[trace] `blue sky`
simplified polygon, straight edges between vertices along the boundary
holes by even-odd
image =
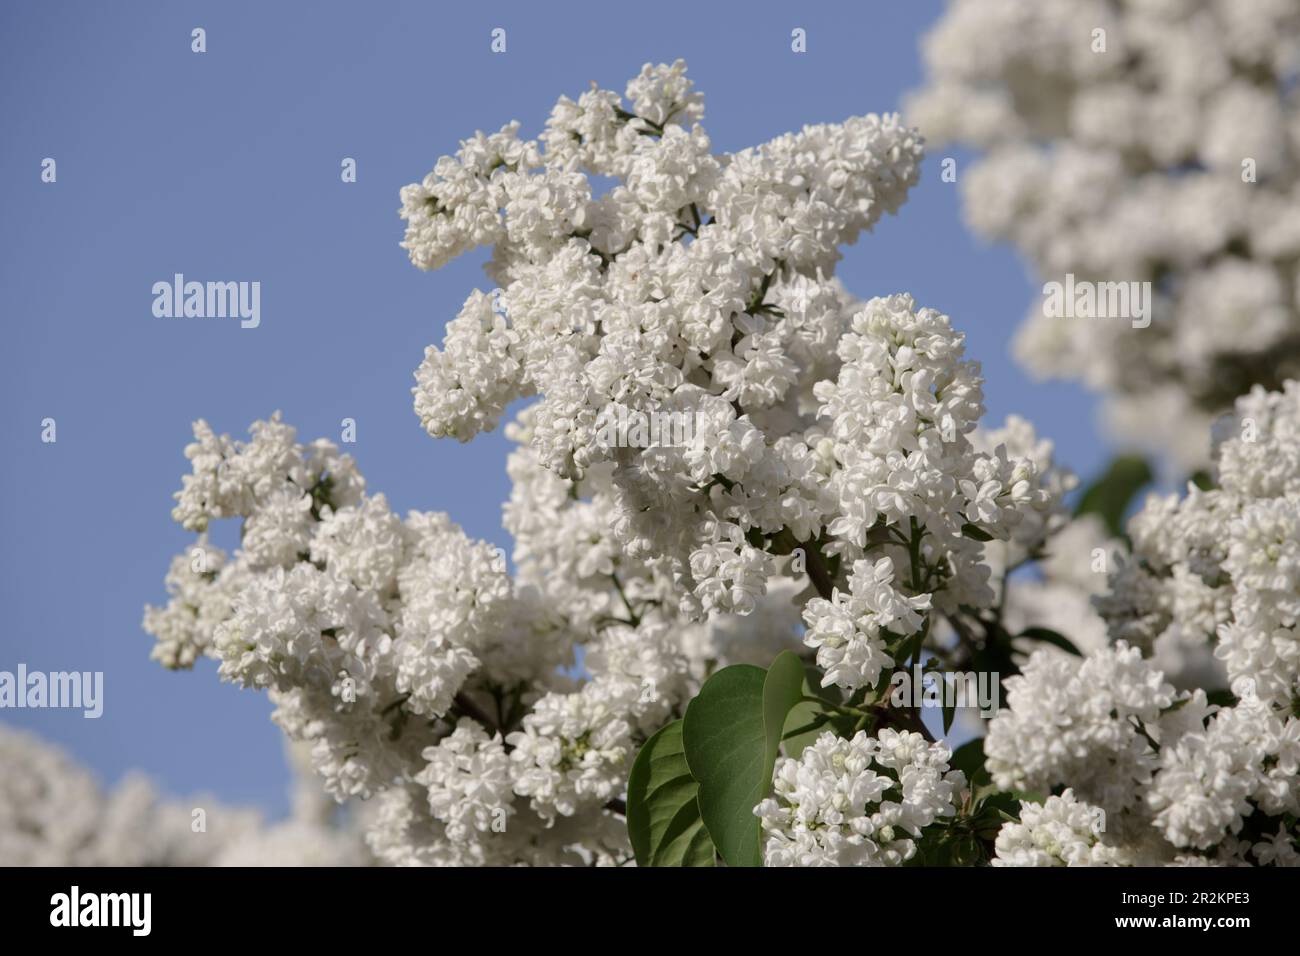
[[[339,437],[341,418],[357,420],[356,455],[372,491],[384,491],[395,509],[446,509],[472,534],[509,547],[500,523],[506,443],[498,432],[465,445],[425,437],[410,406],[411,373],[473,286],[489,287],[475,255],[430,275],[411,267],[399,246],[398,193],[467,135],[518,119],[535,135],[559,94],[577,95],[592,82],[620,90],[644,62],[685,58],[706,100],[706,124],[717,150],[738,150],[807,123],[898,109],[903,93],[920,82],[919,37],[941,12],[937,0],[904,3],[659,3],[652,7],[599,3],[6,3],[0,15],[0,202],[6,224],[0,268],[4,308],[0,486],[0,605],[6,609],[0,669],[104,671],[106,712],[96,721],[69,711],[2,711],[0,721],[33,729],[65,747],[107,781],[140,767],[173,794],[201,790],[282,812],[287,771],[265,697],[218,683],[209,661],[190,673],[168,673],[148,659],[151,640],[139,628],[143,604],[163,601],[166,563],[191,540],[168,517],[193,419],[241,436],[250,422],[279,408],[304,438]],[[963,228],[957,186],[940,181],[940,151],[930,154],[910,203],[847,251],[840,275],[859,297],[905,291],[951,315],[984,367],[990,421],[1021,411],[1057,442],[1060,457],[1086,475],[1108,457],[1090,398],[1076,386],[1032,382],[1008,357],[1008,343],[1036,288],[1010,249],[983,245]],[[154,318],[151,287],[179,272],[193,279],[260,281],[262,325]],[[345,185],[339,175],[343,157],[356,158],[359,181]],[[807,30],[808,53],[789,50],[794,27]],[[507,30],[507,53],[488,49],[495,27]],[[207,53],[190,52],[194,27],[206,29]],[[57,421],[57,443],[41,443],[41,421]],[[57,183],[40,181],[45,157],[57,160]]]

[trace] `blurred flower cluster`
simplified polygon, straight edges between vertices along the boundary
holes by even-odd
[[[1193,466],[1206,460],[1208,422],[1255,383],[1273,389],[1300,373],[1300,87],[1300,7],[1290,0],[955,0],[923,42],[928,83],[909,98],[906,113],[931,142],[961,144],[977,151],[977,158],[958,176],[970,226],[982,236],[1011,241],[1046,283],[1071,275],[1090,282],[1151,282],[1154,320],[1146,329],[1115,320],[1062,319],[1035,302],[1013,345],[1019,358],[1034,373],[1081,381],[1101,393],[1111,429]]]

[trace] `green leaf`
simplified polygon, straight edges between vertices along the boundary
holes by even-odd
[[[916,843],[916,855],[904,865],[912,867],[971,866],[980,862],[983,856],[978,837],[963,827],[956,827],[944,822],[937,823],[924,829]]]
[[[677,720],[660,729],[643,745],[632,767],[628,782],[626,821],[638,866],[713,866],[715,859],[715,850],[701,819],[697,801],[698,785],[689,772],[682,744],[682,720]]]
[[[722,858],[730,866],[760,866],[761,860],[759,821],[752,811],[770,790],[773,769],[788,714],[801,697],[805,670],[796,655],[783,651],[768,671],[749,665],[731,665],[712,675],[688,706],[683,724],[683,746],[690,774],[699,783],[698,804],[705,828]]]
[[[791,757],[797,759],[805,748],[813,743],[822,734],[832,729],[833,713],[811,701],[804,700],[795,704],[788,714],[783,730],[782,741],[786,754]]]
[[[978,810],[970,819],[970,827],[990,842],[996,839],[997,833],[1005,823],[1018,821],[1021,810],[1020,801],[1011,794],[1004,792],[995,792],[986,796],[980,803]]]
[[[961,770],[965,775],[972,792],[974,805],[979,808],[986,800],[999,792],[993,783],[985,765],[984,738],[975,738],[963,744],[954,751],[949,765],[952,769]]]
[[[753,812],[763,790],[762,770],[765,739],[762,702],[765,671],[752,665],[732,665],[712,674],[686,709],[683,728],[684,751],[691,774],[699,784],[698,804],[705,827],[724,861],[731,866],[760,866],[759,823]]]
[[[949,732],[955,716],[956,705],[955,696],[951,703],[945,702],[942,707],[942,722],[943,734],[946,736]]]
[[[891,655],[900,667],[906,667],[910,664],[919,663],[919,655],[927,636],[926,630],[922,630],[914,634],[900,637],[887,637],[887,647]],[[886,629],[883,633],[888,636],[890,632]],[[876,686],[880,688],[884,682]]]
[[[971,523],[964,523],[961,529],[962,534],[967,537],[982,542],[988,542],[994,540],[994,536],[988,532]]]
[[[1215,689],[1207,692],[1207,700],[1209,704],[1225,708],[1229,708],[1235,706],[1239,699],[1230,690],[1224,689]]]
[[[1023,803],[1043,803],[1045,798],[1042,794],[1016,791],[1009,792],[993,790],[978,800],[976,812],[969,818],[969,826],[983,838],[991,843],[1005,823],[1019,821]]]
[[[820,686],[820,672],[810,665],[805,665],[801,699],[790,710],[783,729],[782,748],[787,756],[798,759],[804,749],[824,733],[831,731],[841,736],[850,736],[855,720],[834,710],[831,705],[844,703],[843,696],[835,685]]]
[[[961,770],[969,781],[973,780],[976,774],[984,768],[985,759],[983,738],[973,738],[955,749],[950,760],[950,769]]]
[[[1085,490],[1075,511],[1076,516],[1095,514],[1101,518],[1112,535],[1119,537],[1124,534],[1124,515],[1136,494],[1153,479],[1152,470],[1144,458],[1134,455],[1122,455],[1113,459],[1106,472]]]
[[[951,865],[959,867],[967,867],[972,866],[981,860],[982,855],[978,838],[973,834],[965,834],[953,840],[950,852]]]
[[[783,651],[773,662],[765,676],[762,695],[763,703],[764,738],[764,786],[762,796],[766,796],[771,784],[772,774],[788,716],[804,695],[806,675],[803,663],[798,656],[789,651]]]
[[[1051,644],[1073,655],[1083,657],[1081,653],[1073,643],[1060,633],[1050,629],[1041,627],[1029,627],[1020,632],[1019,637],[1029,638]]]

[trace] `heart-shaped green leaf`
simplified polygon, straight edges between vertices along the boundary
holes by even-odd
[[[783,652],[768,671],[749,665],[735,665],[715,672],[688,706],[683,727],[683,743],[689,770],[699,785],[698,802],[703,823],[724,861],[731,866],[760,866],[760,826],[752,810],[770,790],[773,769],[787,715],[800,698],[804,676],[803,665],[795,654]]]
[[[698,784],[690,775],[682,745],[682,721],[678,720],[660,729],[641,748],[629,774],[626,817],[629,836],[639,866],[713,866],[715,859],[715,850],[701,819],[697,800]]]

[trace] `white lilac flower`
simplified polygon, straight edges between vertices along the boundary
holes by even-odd
[[[513,814],[510,763],[499,734],[490,735],[473,720],[462,720],[450,736],[422,752],[427,765],[414,779],[428,788],[428,801],[431,814],[444,824],[448,840],[464,842],[484,833],[505,832],[509,818]]]
[[[733,154],[715,153],[703,124],[703,101],[681,63],[645,66],[620,95],[598,88],[558,102],[535,141],[516,122],[469,138],[401,194],[405,248],[415,266],[429,270],[485,246],[490,289],[472,291],[414,373],[413,407],[428,434],[466,441],[498,425],[516,400],[533,399],[506,423],[512,492],[503,514],[513,559],[434,512],[394,513],[329,441],[303,444],[277,413],[239,442],[197,422],[173,518],[198,534],[222,518],[240,523],[241,547],[206,564],[172,565],[168,605],[145,612],[158,660],[177,668],[211,656],[225,680],[270,692],[276,724],[302,746],[326,796],[367,799],[368,846],[381,861],[402,864],[625,863],[631,855],[616,809],[637,747],[683,708],[712,669],[743,661],[766,665],[782,649],[815,649],[830,682],[849,689],[874,684],[892,663],[885,643],[925,631],[934,613],[993,605],[985,538],[1032,540],[1057,513],[1066,485],[1027,428],[985,447],[976,443],[983,385],[948,318],[902,294],[860,302],[834,276],[842,247],[898,209],[919,177],[921,138],[891,114],[809,126]],[[869,745],[885,780],[901,780],[901,793],[870,811],[897,834],[876,845],[883,860],[900,861],[952,787],[925,746],[884,733]],[[612,441],[608,422],[668,422],[668,431],[620,425]]]
[[[678,64],[645,68],[627,92],[652,115],[619,106],[617,96],[597,91],[558,103],[540,143],[520,140],[518,125],[464,143],[457,157],[444,158],[404,206],[413,261],[427,269],[482,242],[495,247],[489,272],[500,292],[475,292],[416,374],[415,408],[428,432],[465,439],[494,426],[510,400],[537,395],[524,432],[540,466],[579,485],[598,472],[596,496],[613,505],[611,546],[627,556],[655,555],[667,576],[690,586],[677,602],[693,617],[752,611],[774,569],[752,537],[790,530],[803,540],[830,533],[830,552],[863,558],[867,523],[915,519],[931,534],[925,550],[949,578],[945,600],[977,604],[990,596],[978,570],[978,546],[959,532],[967,520],[1000,537],[1048,502],[1031,461],[975,451],[967,438],[982,410],[975,367],[961,360],[961,342],[944,317],[902,295],[861,305],[843,293],[832,275],[840,246],[898,207],[916,178],[920,141],[894,117],[869,116],[804,129],[730,156],[713,156],[701,125],[702,105]],[[688,420],[692,428],[680,443],[612,443],[601,438],[607,419],[665,414]],[[620,180],[600,196],[574,179],[575,169]],[[471,242],[459,224],[469,208],[480,209],[485,224]],[[828,433],[831,441],[816,457],[809,450]]]
[[[942,743],[929,743],[920,734],[884,729],[874,739],[861,730],[850,740],[825,732],[796,759],[779,758],[774,771],[772,795],[755,808],[764,835],[764,863],[769,866],[897,866],[912,858],[921,831],[942,817],[952,816],[967,783],[961,771],[947,769],[951,751]]]
[[[1300,812],[1300,719],[1280,716],[1257,698],[1249,698],[1216,714],[1204,729],[1182,735],[1174,746],[1161,750],[1161,769],[1146,799],[1155,813],[1154,824],[1173,845],[1206,851],[1230,834],[1236,835],[1256,806],[1270,818]]]
[[[1111,591],[1096,601],[1113,634],[1157,651],[1172,644],[1206,654],[1211,649],[1226,672],[1219,687],[1249,680],[1255,694],[1275,706],[1287,706],[1300,691],[1300,641],[1294,630],[1300,596],[1300,462],[1295,440],[1300,431],[1300,384],[1288,381],[1281,392],[1270,393],[1258,387],[1238,400],[1234,412],[1216,425],[1213,460],[1219,486],[1206,492],[1191,486],[1184,498],[1151,496],[1129,525],[1134,555],[1113,574]]]
[[[1254,382],[1273,388],[1300,372],[1296,256],[1300,248],[1300,112],[1293,82],[1300,64],[1300,9],[1290,0],[1147,2],[1140,0],[955,0],[923,41],[927,84],[908,99],[906,114],[933,143],[973,146],[980,155],[958,171],[968,222],[979,234],[1012,242],[1046,282],[1147,282],[1150,293],[1147,317],[1067,318],[1049,316],[1037,302],[1016,337],[1017,357],[1034,373],[1077,380],[1103,393],[1109,424],[1192,465],[1205,461],[1204,426]]]
[[[232,614],[232,597],[247,583],[248,573],[241,563],[229,562],[225,552],[208,541],[202,534],[189,550],[173,558],[165,580],[170,601],[163,607],[146,606],[143,622],[144,631],[154,636],[156,642],[151,657],[170,669],[190,668],[198,657],[209,653],[214,629]]]
[[[357,505],[335,509],[321,520],[311,537],[309,551],[311,560],[326,567],[330,572],[352,583],[357,588],[387,595],[395,589],[404,554],[404,533],[402,520],[389,510],[385,497],[381,494],[363,500]]]
[[[874,687],[882,669],[895,663],[886,650],[882,633],[888,631],[898,636],[908,636],[920,629],[922,621],[919,611],[929,610],[930,595],[910,597],[896,590],[893,584],[895,570],[891,558],[884,557],[873,563],[864,560],[856,562],[850,576],[850,592],[845,594],[835,589],[830,600],[814,598],[805,606],[804,617],[807,627],[803,643],[817,650],[816,663],[825,670],[822,686],[837,685],[850,694],[861,686]]]
[[[1048,791],[1063,785],[1105,812],[1117,843],[1177,863],[1291,863],[1295,832],[1288,824],[1300,807],[1300,720],[1293,714],[1300,686],[1295,625],[1300,596],[1296,542],[1300,513],[1300,461],[1294,449],[1300,423],[1300,386],[1289,381],[1279,393],[1253,389],[1216,428],[1213,445],[1215,486],[1208,491],[1190,485],[1184,497],[1152,495],[1128,524],[1133,553],[1112,571],[1108,589],[1094,599],[1117,644],[1081,659],[1043,649],[1031,655],[1020,675],[1006,680],[1007,707],[992,721],[985,744],[989,768],[999,787]],[[1225,708],[1209,707],[1205,691],[1174,693],[1162,669],[1166,661],[1188,674],[1188,660],[1214,652],[1226,671],[1211,683],[1230,682],[1236,703]],[[1026,850],[1019,831],[1011,832],[1008,846]]]
[[[990,722],[984,746],[989,771],[1000,789],[1050,792],[1054,786],[1069,785],[1083,801],[1100,806],[1115,821],[1141,805],[1144,789],[1150,783],[1159,761],[1152,739],[1169,740],[1160,728],[1163,712],[1172,707],[1177,695],[1159,672],[1137,650],[1121,642],[1083,659],[1039,649],[1027,659],[1020,674],[1005,679],[1006,704]]]
[[[515,793],[530,798],[532,809],[545,819],[574,815],[580,808],[598,806],[615,796],[628,771],[632,755],[631,728],[623,714],[627,713],[626,687],[594,681],[573,694],[550,694],[538,701],[523,722],[523,728],[507,736]]]
[[[1111,866],[1134,865],[1133,855],[1122,847],[1112,846],[1103,841],[1105,811],[1077,799],[1068,787],[1060,796],[1048,796],[1041,804],[1020,801],[1019,822],[1005,824],[997,833],[993,866],[1039,867],[1054,866]]]

